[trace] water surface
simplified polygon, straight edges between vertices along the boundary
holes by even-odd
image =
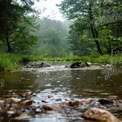
[[[114,72],[107,69],[102,69],[96,68],[92,69],[94,70],[88,69],[83,70],[75,69],[72,70],[68,68],[64,68],[64,66],[54,66],[49,68],[35,69],[28,69],[28,71],[25,70],[21,71],[12,72],[0,73],[0,81],[4,80],[4,85],[1,84],[0,91],[0,97],[2,97],[8,95],[10,91],[14,92],[15,95],[19,93],[24,90],[30,90],[34,92],[39,91],[34,99],[38,99],[45,98],[46,100],[46,96],[53,95],[53,97],[58,98],[76,98],[80,99],[85,98],[91,98],[89,97],[96,98],[108,98],[115,97],[118,99],[122,99],[122,72]],[[76,117],[71,117],[69,118],[62,116],[62,114],[55,112],[48,115],[44,115],[36,116],[30,120],[27,121],[30,122],[41,122],[39,121],[46,122],[57,122],[93,122],[86,120],[82,120],[82,118]],[[9,120],[4,119],[4,122],[8,122]],[[53,102],[55,101],[51,101],[49,102]]]

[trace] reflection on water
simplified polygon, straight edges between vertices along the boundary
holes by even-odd
[[[26,71],[20,72],[16,72],[0,73],[0,79],[4,80],[4,86],[0,88],[0,97],[7,94],[10,90],[16,91],[15,92],[15,94],[25,89],[29,89],[33,91],[41,90],[41,92],[36,96],[41,97],[45,97],[42,95],[49,94],[54,94],[54,95],[58,94],[58,97],[68,97],[72,98],[73,97],[77,98],[102,97],[107,97],[116,96],[121,99],[122,99],[122,73],[116,74],[106,79],[105,80],[105,75],[102,70],[60,70],[56,71],[54,66],[52,69],[45,70],[43,69],[38,69],[42,71],[38,71],[34,70],[30,72],[24,72]],[[91,122],[93,121],[84,120],[77,118],[70,118],[70,119],[63,116],[59,113],[55,113],[51,114],[42,116],[37,116],[34,118],[25,122],[41,122],[39,121],[46,122]],[[4,122],[8,122],[9,121],[4,119]],[[61,68],[63,67],[59,67],[57,68]],[[13,122],[13,120],[10,121]]]
[[[18,91],[18,90],[27,89],[35,90],[40,89],[42,90],[46,88],[53,88],[51,89],[57,88],[57,91],[55,92],[61,91],[64,89],[66,90],[69,95],[74,95],[86,97],[106,97],[115,95],[119,97],[117,98],[122,98],[122,75],[120,74],[109,77],[111,78],[105,79],[105,75],[104,75],[102,70],[66,70],[62,71],[60,71],[36,72],[32,73],[28,72],[19,72],[5,73],[1,73],[0,78],[5,80],[5,84],[4,88],[0,88],[1,94],[8,90],[9,89],[14,89]]]

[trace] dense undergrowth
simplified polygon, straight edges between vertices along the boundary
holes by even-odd
[[[72,62],[77,61],[89,62],[93,63],[106,64],[121,65],[122,65],[122,56],[120,55],[112,56],[108,55],[104,55],[102,56],[98,55],[92,56],[94,55],[88,56],[83,56],[79,57],[79,56],[62,57],[56,58],[46,57],[40,56],[26,55],[22,55],[7,53],[0,53],[0,71],[8,71],[17,69],[21,67],[27,63],[31,61],[49,61],[53,62],[70,61]]]

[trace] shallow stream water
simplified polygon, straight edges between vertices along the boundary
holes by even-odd
[[[111,98],[122,99],[122,70],[118,69],[99,69],[99,67],[86,68],[82,69],[72,69],[66,68],[62,65],[60,66],[54,66],[46,68],[39,68],[33,69],[29,68],[25,68],[20,71],[1,73],[0,74],[0,97],[7,96],[12,90],[12,94],[16,95],[24,90],[30,90],[34,92],[37,94],[33,99],[42,99],[46,101],[51,104],[57,104],[57,102],[52,100],[61,98],[63,102],[64,99],[74,99],[93,98]],[[92,122],[94,121],[84,120],[83,119],[75,116],[68,117],[61,114],[63,113],[57,112],[50,112],[45,115],[36,115],[32,118],[28,120],[21,120],[21,122]],[[14,122],[15,120],[5,118],[1,121],[4,122]],[[46,96],[52,96],[52,99],[48,100]],[[76,110],[73,114],[77,114]]]

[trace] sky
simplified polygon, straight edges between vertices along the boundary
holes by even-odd
[[[64,20],[61,13],[59,11],[58,6],[57,8],[56,4],[60,4],[62,0],[39,0],[39,2],[35,2],[34,8],[35,8],[39,11],[40,15],[40,17],[48,17],[48,18],[57,20],[64,21]]]

